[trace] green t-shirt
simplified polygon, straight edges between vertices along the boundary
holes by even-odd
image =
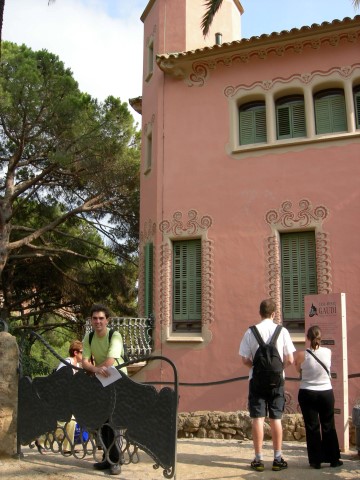
[[[86,334],[83,340],[83,358],[88,359],[93,355],[96,366],[104,362],[109,357],[117,359],[120,364],[124,362],[123,358],[124,352],[123,342],[121,334],[115,330],[112,336],[110,344],[109,343],[109,328],[107,328],[107,334],[102,337],[97,336],[95,332],[90,346],[89,341],[89,334]],[[126,368],[122,369],[126,374]],[[117,362],[115,362],[116,367]]]

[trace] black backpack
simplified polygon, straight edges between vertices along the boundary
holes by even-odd
[[[259,345],[253,360],[253,374],[252,379],[254,388],[258,393],[267,394],[273,389],[284,385],[283,371],[284,369],[283,362],[276,347],[276,342],[283,326],[277,325],[269,343],[265,343],[255,325],[250,327]]]

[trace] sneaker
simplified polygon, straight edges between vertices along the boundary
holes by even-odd
[[[264,464],[261,460],[257,462],[255,458],[251,463],[251,467],[252,469],[260,472],[264,471]]]
[[[121,466],[119,464],[115,464],[110,466],[110,470],[109,474],[112,475],[120,475],[121,473]]]
[[[272,467],[273,472],[274,471],[279,471],[288,468],[288,465],[286,461],[285,462],[283,458],[281,458],[280,461],[274,459]]]
[[[95,463],[93,466],[96,470],[106,470],[110,468],[110,464],[109,462],[105,460],[105,461]]]

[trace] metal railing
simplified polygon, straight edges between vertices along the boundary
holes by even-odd
[[[126,360],[130,360],[130,361],[151,355],[153,348],[153,339],[154,319],[151,315],[150,317],[139,318],[131,317],[128,318],[124,317],[110,317],[108,327],[117,331],[122,335],[125,349],[125,354]],[[85,333],[89,333],[91,330],[91,323],[89,318],[85,325]]]

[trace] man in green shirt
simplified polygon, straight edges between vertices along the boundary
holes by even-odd
[[[109,340],[110,329],[107,327],[110,315],[109,309],[105,305],[97,304],[92,306],[90,313],[93,332],[94,332],[90,341],[90,334],[86,334],[83,340],[83,354],[82,365],[85,370],[99,375],[105,377],[109,376],[108,368],[114,365],[123,363],[123,359],[124,351],[122,337],[119,332],[114,331]],[[119,449],[121,448],[120,439],[116,447],[114,445],[109,452],[109,457],[113,465],[106,460],[105,453],[102,461],[94,464],[94,468],[98,470],[103,470],[110,469],[110,475],[117,475],[121,473]],[[114,439],[114,430],[106,424],[101,428],[101,435],[106,449],[110,446]],[[115,431],[115,435],[119,438],[119,431]]]

